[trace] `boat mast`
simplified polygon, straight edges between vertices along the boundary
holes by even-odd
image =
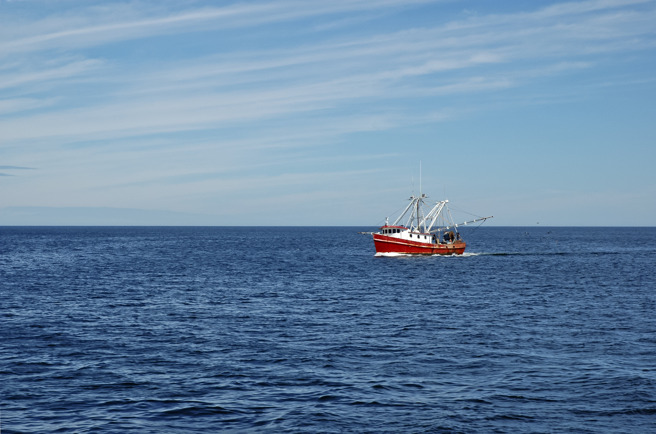
[[[417,203],[417,228],[418,232],[421,232],[420,225],[419,215],[420,209],[420,205],[422,194],[422,169],[422,165],[420,160],[420,187],[419,196],[420,198]]]
[[[449,201],[445,200],[443,201],[438,201],[435,205],[425,217],[422,221],[426,232],[431,232],[432,227],[436,224],[441,216],[442,210]],[[428,220],[431,220],[430,225],[426,226]]]
[[[410,204],[409,204],[395,221],[392,226],[396,226],[402,219],[406,214],[409,209],[414,205],[414,196],[410,197],[409,200],[411,200]]]

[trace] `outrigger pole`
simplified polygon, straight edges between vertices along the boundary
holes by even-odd
[[[410,208],[411,207],[414,205],[414,200],[416,199],[413,194],[409,199],[411,202],[404,210],[401,214],[395,221],[392,226],[396,226],[398,222],[402,219]]]
[[[423,225],[423,233],[434,233],[448,230],[452,228],[477,222],[486,220],[494,216],[484,217],[462,223],[454,224],[448,205],[449,200],[438,201],[428,213],[424,215],[422,207],[425,203],[426,196],[421,193],[419,197],[413,195],[409,198],[410,202],[391,226],[395,226],[410,212],[408,219],[405,226],[412,231],[415,230],[420,231]],[[432,229],[441,216],[446,226],[439,227],[438,229]],[[389,224],[386,221],[386,226]]]
[[[470,223],[476,223],[474,222],[484,221],[488,219],[493,218],[493,216],[489,216],[487,217],[481,218],[457,224],[452,224],[454,225],[444,227],[437,230],[432,231],[430,232],[435,232],[443,230],[448,230],[448,229],[453,227],[457,227],[460,225],[466,225]]]

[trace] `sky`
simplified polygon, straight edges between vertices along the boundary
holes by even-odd
[[[448,199],[453,207],[480,216],[495,215],[489,225],[600,226],[656,226],[656,0],[520,1],[446,0],[216,1],[146,1],[0,0],[0,224],[350,225],[375,227],[407,203],[407,198],[420,190],[434,200]]]

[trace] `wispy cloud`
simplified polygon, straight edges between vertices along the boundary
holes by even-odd
[[[42,83],[55,80],[65,79],[73,77],[78,77],[82,75],[98,69],[104,63],[100,60],[96,60],[91,59],[69,62],[60,66],[42,65],[46,68],[32,69],[35,67],[16,69],[10,73],[0,74],[0,89],[16,88],[20,86],[31,85],[35,83]]]
[[[34,170],[34,168],[17,166],[1,165],[0,166],[0,170]],[[13,177],[17,175],[6,173],[0,172],[0,176],[9,177]]]
[[[158,71],[142,71],[136,74],[114,69],[95,75],[94,79],[123,80],[125,87],[101,105],[48,112],[0,123],[4,141],[53,136],[75,136],[86,139],[102,136],[116,137],[226,127],[234,124],[335,108],[355,102],[435,95],[486,92],[519,86],[535,78],[534,64],[521,65],[529,60],[543,62],[540,75],[559,74],[575,65],[591,65],[578,59],[591,53],[643,49],[653,46],[655,10],[616,12],[617,7],[645,2],[596,1],[553,6],[536,12],[478,17],[441,26],[267,52],[244,52],[234,55],[193,60],[187,66],[157,65]],[[294,14],[327,13],[346,8],[363,8],[363,2],[339,2],[330,7],[297,10],[289,4],[267,4],[233,7],[211,13],[206,11],[186,12],[165,18],[141,21],[139,26],[153,26],[171,22],[188,22],[210,15],[259,13],[264,10],[294,10]],[[0,87],[12,87],[88,73],[101,65],[102,61],[94,59],[74,62],[37,72],[6,74]],[[487,68],[482,75],[480,67],[498,64],[498,71]],[[413,81],[417,77],[427,78],[419,85]],[[398,6],[398,2],[383,2],[377,5],[389,5]],[[602,11],[591,15],[578,16],[589,11]],[[138,26],[132,21],[125,26]]]
[[[32,23],[26,28],[25,23],[15,24],[5,22],[4,36],[6,42],[0,44],[0,53],[46,49],[54,46],[79,47],[180,32],[198,31],[221,28],[249,27],[266,23],[290,21],[309,17],[357,11],[405,7],[415,4],[430,3],[440,0],[335,0],[330,2],[318,3],[298,1],[239,3],[219,8],[209,7],[166,13],[159,7],[153,7],[142,3],[126,4],[114,4],[103,7],[94,6],[84,9],[81,14],[70,14],[51,17]]]
[[[574,99],[607,83],[646,83],[652,78],[642,71],[618,76],[594,75],[656,48],[656,7],[651,0],[603,0],[562,2],[538,9],[526,4],[523,9],[505,13],[439,15],[440,0],[338,0],[320,3],[300,1],[242,2],[224,6],[193,7],[200,3],[146,2],[100,4],[41,13],[36,17],[3,15],[0,19],[0,147],[13,164],[62,168],[60,188],[78,192],[70,197],[96,201],[91,191],[142,191],[144,196],[185,198],[193,184],[195,194],[226,193],[237,183],[246,189],[257,189],[248,176],[282,189],[306,179],[318,188],[325,181],[339,184],[340,178],[360,176],[357,169],[327,170],[313,178],[309,170],[295,175],[296,166],[318,168],[323,157],[330,161],[331,149],[360,159],[372,152],[357,140],[345,151],[339,144],[359,134],[417,129],[508,104],[523,105]],[[415,24],[384,17],[424,7],[436,18]],[[262,30],[294,27],[288,38],[252,43]],[[169,51],[168,41],[183,35],[192,39]],[[547,86],[554,81],[585,77],[572,86]],[[36,184],[49,175],[41,170],[30,174]],[[307,193],[301,190],[288,196],[292,202]],[[154,194],[156,186],[165,184],[168,191]],[[3,166],[5,173],[19,167]],[[248,174],[242,178],[234,167]],[[392,155],[388,146],[380,152]],[[49,194],[38,193],[46,201]]]
[[[22,98],[16,98],[10,99],[0,100],[0,115],[24,111],[42,107],[46,107],[53,104],[55,102],[50,99]]]

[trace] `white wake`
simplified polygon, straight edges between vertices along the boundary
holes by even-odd
[[[466,252],[460,255],[456,254],[446,255],[437,254],[429,255],[416,254],[402,253],[391,252],[387,253],[383,252],[379,252],[374,255],[377,257],[413,257],[415,256],[420,257],[424,256],[441,257],[447,258],[460,257],[472,257],[480,255],[482,253],[472,253]]]

